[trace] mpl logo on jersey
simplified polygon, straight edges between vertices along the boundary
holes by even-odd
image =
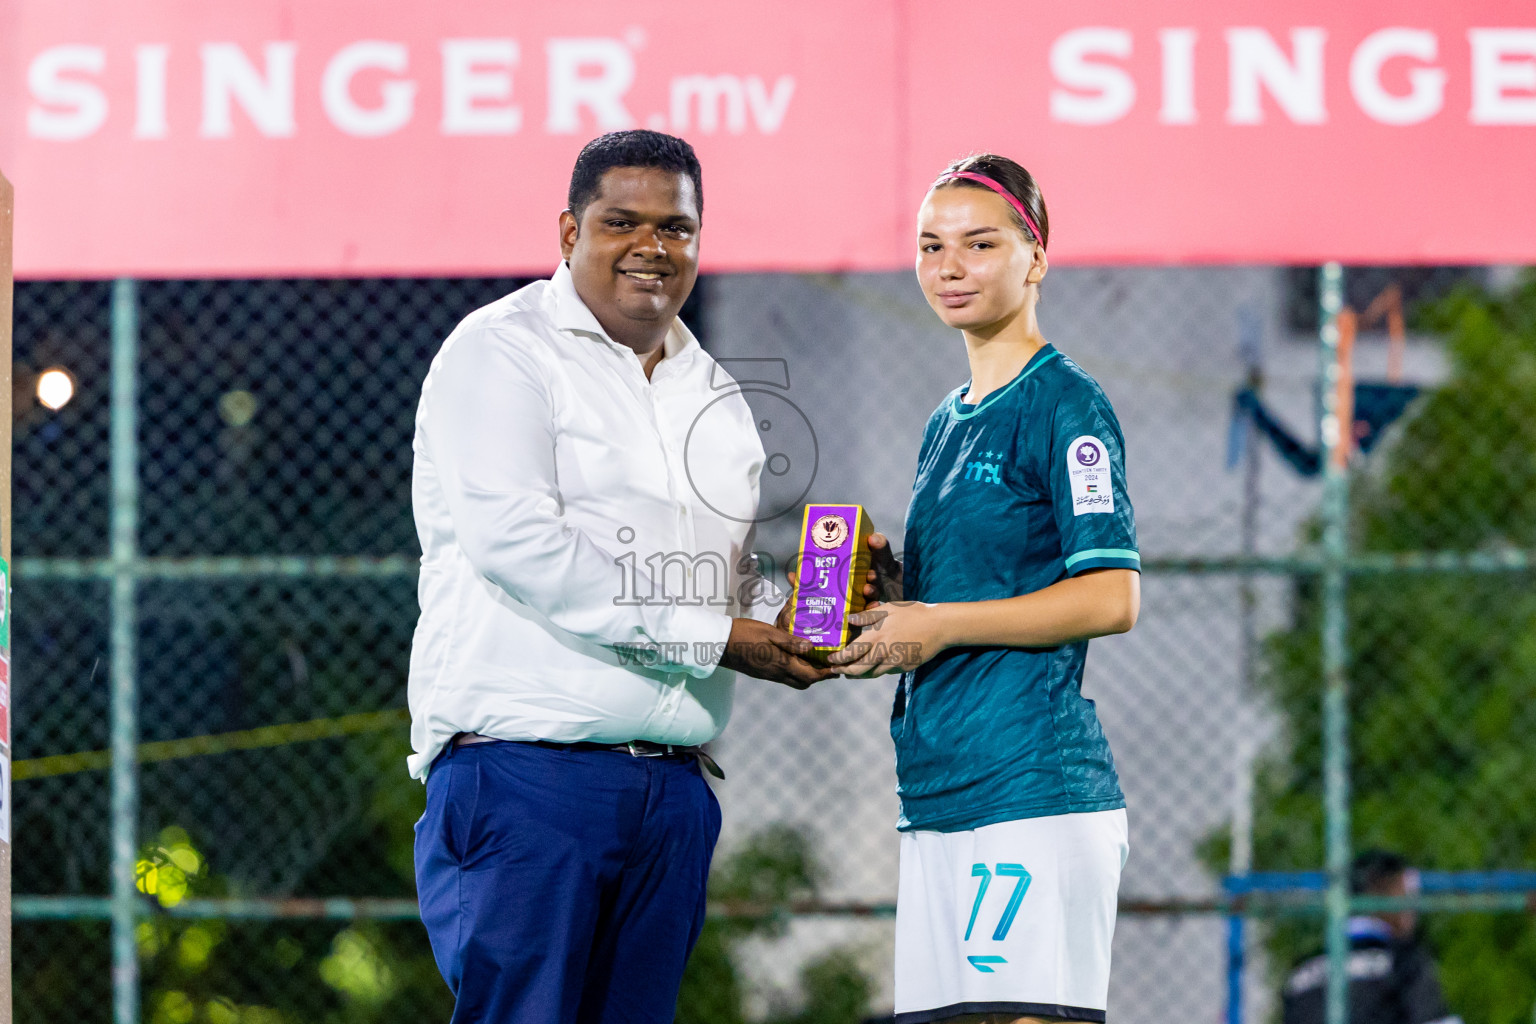
[[[1067,460],[1074,515],[1098,513],[1114,513],[1114,504],[1110,461],[1107,448],[1099,438],[1086,435],[1075,439],[1068,447]]]
[[[964,479],[970,481],[997,484],[1002,484],[1002,464],[1003,452],[986,451],[977,454],[982,457],[964,463]]]

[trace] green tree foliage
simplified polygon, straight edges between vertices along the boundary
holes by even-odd
[[[453,1004],[418,921],[231,921],[176,918],[163,913],[190,899],[245,895],[205,851],[195,821],[163,828],[142,844],[137,863],[137,886],[150,913],[136,928],[146,1024],[389,1024],[400,1021],[447,1021]],[[816,898],[821,874],[808,837],[786,826],[770,826],[750,838],[735,855],[718,859],[711,874],[710,901],[737,913],[709,917],[686,972],[679,1001],[677,1024],[745,1024],[745,990],[737,969],[741,943],[748,938],[774,938],[786,933],[792,903]],[[307,895],[414,896],[413,826],[424,810],[425,788],[402,770],[410,743],[401,732],[348,738],[330,752],[345,758],[349,775],[370,780],[367,800],[297,887]],[[15,979],[17,1024],[47,1024],[86,1017],[110,1001],[108,964],[98,956],[58,955],[20,963]],[[850,950],[837,949],[809,963],[801,974],[804,1009],[764,1024],[856,1024],[864,1019],[873,988]],[[48,931],[54,948],[105,953],[108,929],[102,921],[28,923],[28,927]]]
[[[380,1024],[405,1020],[448,1020],[452,1004],[418,924],[411,922],[235,922],[179,919],[157,915],[140,922],[135,931],[142,973],[145,1024]],[[138,890],[163,908],[174,908],[186,899],[230,896],[231,884],[205,858],[189,830],[171,826],[143,845],[137,865]],[[393,883],[391,895],[411,895],[409,863],[395,846],[410,846],[409,808],[419,811],[421,785],[394,770],[409,785],[397,788],[391,776],[381,775],[380,794],[356,829],[376,840],[369,854],[403,872]],[[403,761],[403,738],[391,737],[379,742],[355,741],[352,751],[355,769],[374,764],[396,770]],[[382,829],[391,824],[404,826],[404,841]],[[355,840],[344,834],[341,848],[353,853]]]
[[[1424,868],[1441,870],[1536,869],[1536,581],[1528,573],[1356,576],[1348,596],[1353,844],[1396,849]],[[1351,541],[1362,550],[1489,552],[1536,549],[1536,274],[1505,295],[1465,289],[1419,312],[1420,327],[1445,336],[1451,371],[1445,384],[1419,399],[1391,443],[1352,474]],[[1287,723],[1282,751],[1260,768],[1256,796],[1255,851],[1260,869],[1312,869],[1322,863],[1320,667],[1320,601],[1315,579],[1296,584],[1292,627],[1270,639],[1265,684]],[[1528,915],[1434,915],[1427,922],[1428,940],[1438,954],[1449,1002],[1471,1024],[1526,1024],[1536,1001],[1536,920]],[[1277,925],[1271,950],[1281,967],[1318,940],[1317,923]]]
[[[756,833],[732,856],[716,862],[711,872],[710,899],[713,905],[735,911],[731,916],[712,916],[706,923],[683,978],[675,1024],[744,1024],[746,1017],[738,961],[740,943],[749,937],[774,938],[782,936],[788,927],[790,906],[796,901],[815,898],[822,874],[805,833],[779,824]],[[807,964],[800,975],[805,1007],[796,1015],[776,1018],[768,1024],[857,1024],[865,1018],[873,987],[849,949],[836,949]]]

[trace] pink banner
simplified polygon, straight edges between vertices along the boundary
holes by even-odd
[[[442,6],[379,1],[11,0],[0,12],[0,166],[17,185],[16,268],[25,277],[546,273],[556,260],[556,223],[574,155],[588,138],[608,128],[648,125],[693,141],[705,165],[707,270],[884,269],[911,265],[913,215],[928,182],[954,156],[989,148],[1024,161],[1040,179],[1052,213],[1052,259],[1061,262],[1536,262],[1536,8],[1516,0],[1215,2],[1090,2],[957,8],[936,3],[712,0],[637,8],[605,0],[542,6],[467,0]]]

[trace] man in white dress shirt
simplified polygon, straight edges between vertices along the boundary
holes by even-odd
[[[804,660],[808,645],[773,626],[749,557],[763,451],[748,404],[676,316],[696,281],[702,202],[700,164],[687,142],[647,130],[602,135],[579,155],[559,228],[563,261],[551,281],[539,281],[469,315],[446,340],[424,383],[414,439],[413,507],[423,553],[409,682],[414,776],[426,779],[428,807],[416,830],[420,908],[439,967],[457,999],[453,1024],[670,1023],[683,967],[702,924],[709,859],[720,827],[719,807],[701,773],[699,746],[718,735],[730,712],[736,669],[801,689],[832,674]],[[707,504],[689,482],[703,474],[709,481]],[[708,430],[690,430],[707,407]]]

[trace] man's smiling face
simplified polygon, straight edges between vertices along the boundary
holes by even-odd
[[[604,173],[598,194],[581,212],[580,222],[570,210],[561,214],[561,244],[579,295],[614,340],[642,352],[658,346],[696,282],[698,261],[699,201],[689,176],[656,168],[619,167]]]

